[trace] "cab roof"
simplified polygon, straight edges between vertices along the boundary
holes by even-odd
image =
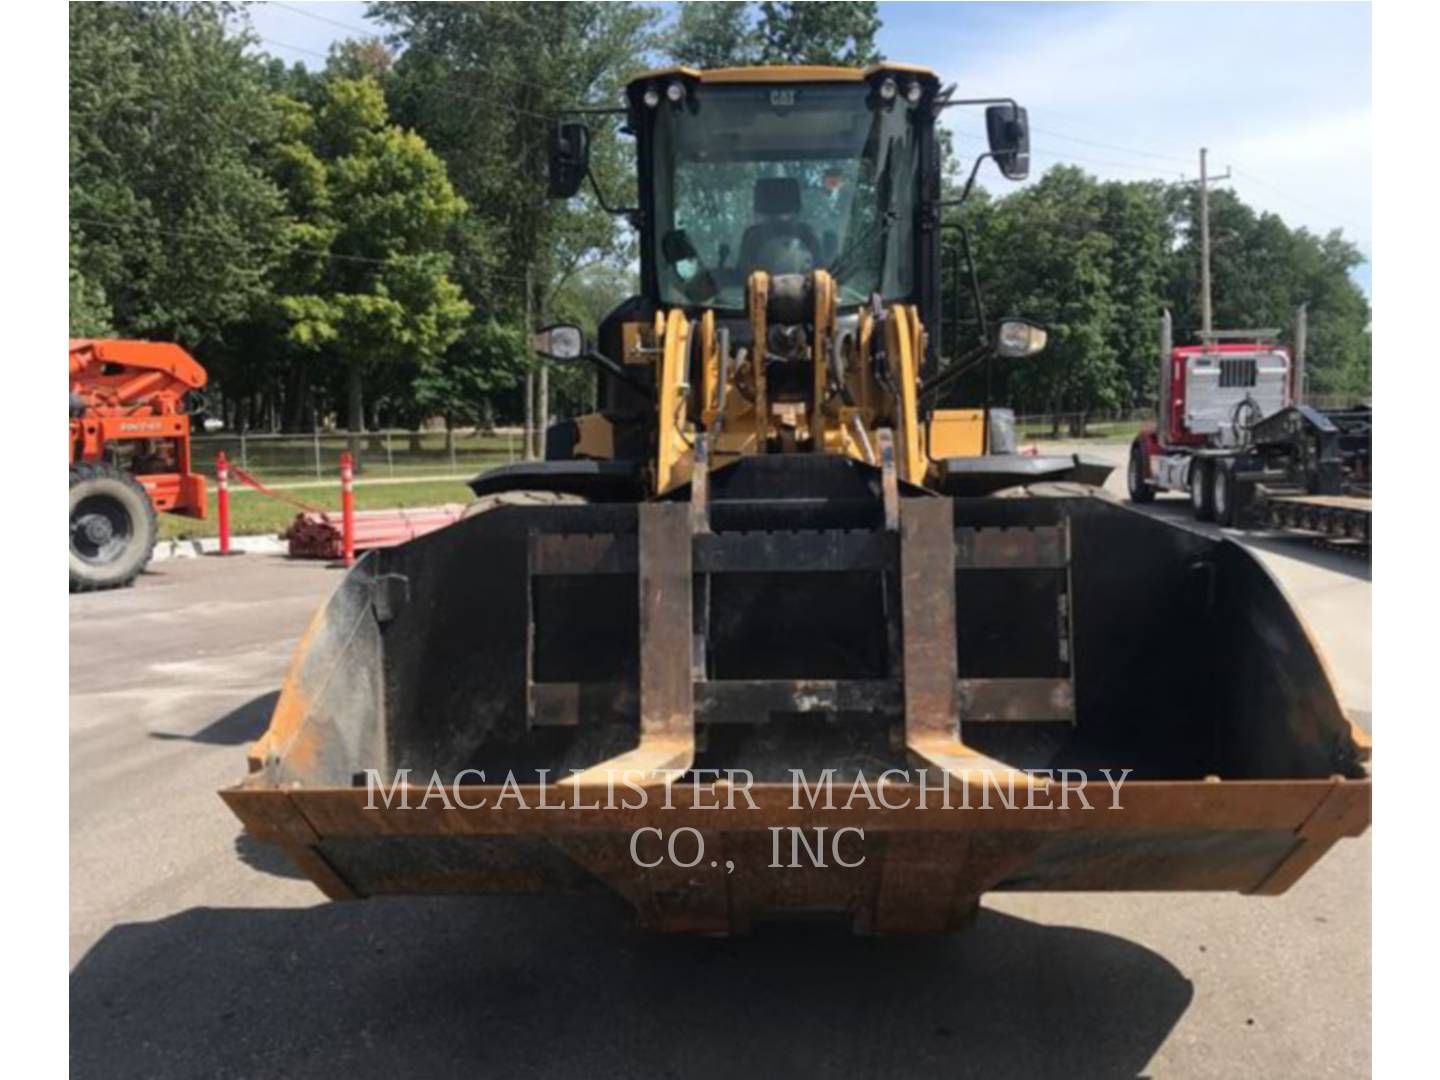
[[[667,76],[679,75],[695,79],[703,83],[747,83],[760,84],[784,82],[862,82],[879,73],[890,72],[938,81],[938,76],[930,69],[919,66],[888,62],[884,62],[864,68],[835,66],[778,65],[701,69],[685,66],[674,66],[647,71],[629,81],[629,88]]]

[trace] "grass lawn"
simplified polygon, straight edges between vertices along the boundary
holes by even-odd
[[[1088,425],[1084,440],[1100,443],[1130,443],[1147,423],[1138,421],[1093,422]],[[1025,424],[1019,425],[1017,433],[1022,442],[1031,440],[1052,441],[1052,428],[1049,423],[1035,425]],[[1062,425],[1058,440],[1063,442],[1078,441],[1068,433],[1068,427]]]
[[[453,481],[425,481],[410,483],[356,484],[355,502],[357,510],[432,506],[450,503],[467,504],[473,497],[463,480],[458,477]],[[252,491],[236,495],[232,487],[231,510],[232,535],[276,534],[286,529],[300,511],[294,506]],[[209,494],[208,517],[202,521],[171,514],[159,514],[159,536],[161,540],[202,538],[218,535],[218,520],[213,489]],[[339,486],[335,481],[320,485],[286,489],[283,495],[339,515]]]

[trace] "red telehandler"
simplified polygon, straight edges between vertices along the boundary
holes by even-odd
[[[74,592],[122,587],[131,584],[149,562],[156,536],[156,510],[203,519],[206,515],[206,479],[191,471],[190,428],[202,413],[195,399],[208,380],[205,370],[187,353],[175,344],[111,339],[69,340],[70,422],[70,590]]]

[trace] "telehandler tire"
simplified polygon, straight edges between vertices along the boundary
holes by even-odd
[[[70,544],[69,567],[70,592],[80,592],[130,586],[151,560],[157,530],[155,509],[143,487],[133,476],[107,463],[83,463],[71,467],[69,493]]]

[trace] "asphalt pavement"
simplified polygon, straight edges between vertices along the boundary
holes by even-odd
[[[261,734],[294,642],[341,572],[321,564],[250,555],[159,562],[130,590],[70,597],[71,1037],[73,1076],[514,1076],[568,1073],[595,1076],[967,1075],[1354,1076],[1370,1071],[1370,836],[1342,842],[1286,896],[1262,899],[1220,894],[1012,894],[988,896],[979,924],[964,934],[930,940],[860,940],[830,927],[772,926],[743,941],[652,938],[632,929],[619,902],[554,898],[394,899],[330,905],[269,848],[249,841],[214,792],[241,777],[246,743]],[[1343,701],[1368,728],[1370,704],[1370,564],[1290,536],[1245,538],[1292,594],[1330,660]],[[1189,521],[1185,503],[1161,499],[1148,512]]]

